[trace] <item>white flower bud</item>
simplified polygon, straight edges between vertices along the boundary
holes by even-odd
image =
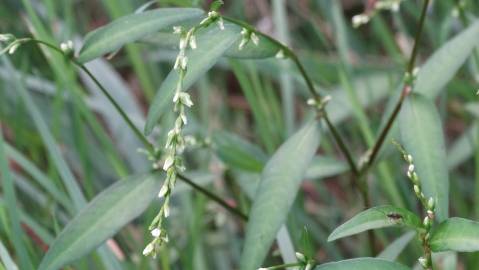
[[[194,105],[189,94],[185,92],[182,92],[180,95],[180,102],[184,105],[188,107],[190,107]]]
[[[435,203],[434,198],[430,197],[428,201],[428,208],[430,209],[434,209],[435,205]]]
[[[259,45],[259,37],[253,32],[250,37],[252,42],[257,46]]]
[[[193,48],[193,50],[197,48],[196,38],[193,34],[190,38],[189,43],[192,50]]]
[[[161,234],[161,230],[159,228],[155,228],[155,229],[151,231],[151,235],[156,238],[158,238]]]
[[[166,159],[163,166],[163,170],[166,171],[174,164],[174,156],[173,158],[170,154]]]
[[[159,198],[163,198],[165,196],[169,189],[167,183],[165,182],[159,192],[158,195]]]
[[[165,204],[164,207],[164,217],[167,218],[169,217],[170,213],[170,209],[168,204]]]
[[[352,21],[352,23],[354,28],[358,28],[360,26],[368,23],[370,19],[370,17],[368,15],[364,14],[360,14],[353,16]]]
[[[301,253],[299,252],[295,252],[295,255],[298,260],[302,262],[305,262],[306,260],[305,256]]]
[[[416,194],[420,194],[421,193],[420,188],[418,185],[414,185],[414,187],[413,187]]]
[[[280,49],[277,53],[276,52],[275,58],[280,59],[284,59],[285,57],[284,51]]]
[[[418,260],[422,267],[426,268],[428,263],[427,264],[427,259],[423,258],[425,257],[420,257]]]
[[[8,52],[10,55],[14,54],[16,50],[17,50],[20,45],[20,42],[16,43],[14,43],[10,48]]]
[[[223,19],[220,17],[217,22],[218,26],[219,26],[220,30],[224,30],[225,29]]]
[[[182,30],[182,27],[180,26],[173,26],[173,33],[176,34],[181,34]]]
[[[146,256],[150,255],[154,249],[154,247],[153,243],[149,243],[144,249],[143,251],[143,255]]]

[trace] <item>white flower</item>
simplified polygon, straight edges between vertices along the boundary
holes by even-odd
[[[315,99],[313,98],[309,98],[307,101],[307,105],[312,106],[316,105],[317,103]]]
[[[251,36],[250,37],[254,45],[255,44],[257,47],[259,44],[259,38],[255,33],[251,33]]]
[[[179,47],[180,50],[184,50],[185,49],[187,44],[186,41],[187,41],[185,37],[181,37],[183,38],[180,38]]]
[[[193,50],[197,48],[196,38],[193,34],[190,38],[189,43],[192,50],[193,48]]]
[[[151,254],[154,249],[154,247],[153,243],[150,243],[144,248],[143,253],[144,256],[149,256],[147,255]]]
[[[0,42],[8,42],[14,39],[15,39],[13,35],[11,34],[0,34]]]
[[[239,50],[242,50],[248,42],[248,39],[244,37],[243,37],[238,47]]]
[[[281,49],[276,53],[275,58],[279,59],[283,59],[285,58],[284,51]]]
[[[15,52],[18,48],[20,46],[20,42],[16,42],[18,43],[14,43],[9,49],[8,53],[11,54],[11,55],[15,53]]]
[[[174,164],[174,157],[170,155],[166,158],[166,159],[163,166],[163,170],[166,171]]]
[[[173,33],[176,34],[181,34],[182,30],[182,27],[180,26],[173,26]]]
[[[296,252],[295,255],[298,260],[304,262],[306,260],[305,256],[301,253],[300,252]]]
[[[414,170],[414,164],[410,164],[408,168],[409,173],[410,172],[413,172]]]
[[[181,92],[179,95],[180,102],[184,105],[188,107],[190,107],[194,105],[189,94],[185,92]]]
[[[151,235],[156,238],[158,238],[161,234],[161,230],[159,228],[155,228],[155,229],[151,231]]]
[[[170,214],[170,209],[168,204],[165,204],[164,207],[164,217],[167,218]]]
[[[220,17],[217,22],[218,26],[219,26],[220,30],[224,30],[225,29],[223,19]]]
[[[165,182],[160,190],[158,194],[158,197],[161,198],[165,196],[169,189],[169,188],[166,182]]]
[[[369,22],[370,18],[368,15],[364,14],[360,14],[353,16],[352,21],[352,23],[354,28],[358,28],[360,26]]]
[[[188,59],[185,55],[183,58],[182,56],[181,63],[181,67],[184,71],[185,70],[187,66]]]
[[[185,113],[183,112],[185,111],[182,111],[179,116],[184,125],[187,125],[187,118]]]

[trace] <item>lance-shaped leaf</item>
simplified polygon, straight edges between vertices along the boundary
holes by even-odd
[[[154,10],[146,11],[142,13],[128,15],[120,18],[108,24],[93,31],[86,36],[84,44],[79,53],[78,61],[83,63],[87,62],[107,53],[115,51],[125,45],[162,29],[169,28],[184,21],[201,17],[204,13],[201,9],[183,8],[163,8]]]
[[[377,255],[377,258],[380,258],[392,261],[395,261],[397,258],[406,247],[409,243],[416,235],[416,233],[411,231],[404,234],[400,237],[387,246],[381,253]]]
[[[380,206],[368,209],[358,214],[334,230],[328,238],[328,241],[333,241],[337,239],[356,234],[369,230],[393,226],[405,226],[417,229],[421,228],[421,222],[418,216],[408,210],[398,207],[386,205],[387,206]]]
[[[83,209],[74,218],[63,230],[54,242],[43,259],[39,267],[40,270],[53,269],[57,269],[85,255],[93,250],[120,230],[125,225],[138,216],[144,211],[159,191],[161,183],[158,179],[159,175],[142,175],[132,177],[118,182],[107,189],[98,195]]]
[[[315,270],[352,270],[350,269],[359,270],[411,270],[408,267],[398,263],[382,259],[374,258],[355,258],[357,259],[344,260],[342,261],[329,263],[321,265],[315,268]]]
[[[424,66],[420,70],[414,90],[429,98],[433,98],[437,96],[444,87],[454,76],[457,71],[463,64],[472,52],[475,47],[479,45],[479,20],[477,20],[466,29],[449,41],[433,54]]]
[[[261,180],[255,196],[246,230],[246,238],[240,264],[240,270],[255,270],[260,267],[267,254],[270,247],[280,228],[283,224],[300,186],[302,178],[316,151],[319,145],[319,140],[320,132],[317,122],[313,120],[297,132],[284,143],[282,145],[271,158],[266,165],[262,173]]]
[[[407,98],[400,113],[400,131],[402,141],[407,152],[413,157],[416,171],[420,179],[422,189],[426,198],[433,197],[436,203],[436,214],[439,221],[445,220],[448,216],[448,200],[449,186],[448,169],[446,157],[445,144],[441,120],[437,110],[432,101],[418,94],[413,94]]]
[[[225,30],[221,31],[215,23],[206,29],[201,30],[197,35],[197,49],[188,51],[186,55],[188,59],[188,65],[186,74],[183,81],[183,90],[186,90],[190,87],[204,74],[211,68],[231,45],[241,37],[238,32],[226,30],[232,27],[238,28],[237,26],[226,23]],[[166,108],[171,107],[173,103],[173,99],[179,76],[177,70],[172,70],[163,82],[154,98],[148,112],[147,121],[145,127],[145,134],[150,134],[159,119]]]
[[[469,252],[479,251],[479,222],[461,218],[451,218],[446,220],[437,226],[432,233],[430,242],[431,248],[434,252],[448,251]]]

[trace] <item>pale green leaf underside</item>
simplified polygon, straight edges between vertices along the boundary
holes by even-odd
[[[406,266],[402,265],[398,263],[376,258],[358,258],[336,262],[329,263],[321,265],[315,268],[315,270],[353,270],[351,269],[358,270],[411,270]]]
[[[227,50],[232,46],[232,44],[241,38],[240,31],[242,30],[234,24],[225,23],[225,30],[221,31],[215,23],[205,29],[200,30],[197,35],[197,49],[187,51],[188,63],[187,71],[183,81],[183,90],[185,91],[190,87],[214,65],[223,54]],[[164,111],[167,107],[172,107],[174,95],[179,76],[177,70],[172,70],[165,79],[157,92],[149,109],[145,129],[145,134],[150,134]]]
[[[479,20],[477,20],[466,29],[449,41],[433,54],[424,66],[422,66],[418,75],[417,81],[413,91],[420,93],[429,98],[433,98],[437,96],[444,87],[454,76],[457,71],[470,55],[473,49],[479,45]]]
[[[284,222],[291,206],[295,198],[305,171],[312,159],[319,145],[319,139],[320,133],[318,125],[316,121],[311,121],[286,141],[276,152],[267,163],[262,173],[261,180],[251,209],[249,221],[247,225],[245,242],[240,264],[240,270],[255,270],[260,267],[267,254],[270,247],[275,238],[278,231]]]
[[[90,61],[107,53],[115,51],[125,45],[162,29],[167,29],[184,21],[201,17],[204,13],[201,9],[185,8],[163,8],[143,12],[143,13],[127,15],[116,20],[87,34],[84,44],[79,53],[78,61],[84,63]]]
[[[474,221],[461,218],[451,218],[446,220],[436,227],[432,234],[430,242],[431,247],[434,252],[447,251],[470,252],[479,251],[479,222]]]
[[[328,238],[328,241],[333,241],[348,236],[360,233],[368,230],[394,226],[405,226],[417,229],[421,227],[421,223],[418,217],[413,213],[405,209],[393,206],[385,205],[387,206],[379,206],[364,211],[358,214],[334,230]]]
[[[444,138],[441,120],[438,112],[432,101],[418,94],[413,94],[407,98],[400,113],[399,120],[401,138],[407,152],[412,155],[417,173],[419,177],[423,191],[427,198],[432,197],[436,200],[436,216],[440,222],[448,217],[448,205],[449,181]]]
[[[397,258],[406,247],[409,243],[416,235],[416,233],[412,231],[411,231],[402,235],[402,236],[395,240],[386,247],[381,253],[377,255],[377,258],[380,258],[392,261],[395,261]]]
[[[85,255],[97,247],[120,230],[125,225],[142,213],[159,191],[161,183],[157,178],[159,175],[143,175],[132,177],[118,182],[101,193],[83,209],[74,218],[63,230],[54,242],[43,259],[39,267],[40,270],[53,269],[57,269]]]

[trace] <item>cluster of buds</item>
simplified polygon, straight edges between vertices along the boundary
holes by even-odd
[[[320,99],[319,100],[315,98],[309,98],[307,101],[307,105],[314,107],[318,112],[323,111],[327,103],[331,100],[331,96],[329,95],[327,95]]]
[[[431,228],[435,218],[435,214],[436,206],[434,198],[430,197],[428,200],[422,191],[419,178],[416,172],[413,157],[404,150],[401,145],[394,141],[393,142],[401,152],[405,161],[408,163],[407,173],[407,177],[411,180],[415,194],[425,209],[426,211],[426,216],[424,217],[423,224],[424,231],[421,235],[421,240],[426,248],[427,253],[430,253],[429,243]],[[431,256],[426,256],[424,257],[420,257],[418,260],[423,269],[430,270],[432,265]]]
[[[357,28],[365,24],[367,24],[376,13],[382,10],[389,10],[393,12],[397,12],[399,11],[400,5],[403,0],[377,0],[379,1],[375,1],[367,11],[361,14],[358,14],[352,17],[352,24],[354,28]]]
[[[65,55],[70,57],[73,56],[74,52],[74,45],[72,41],[70,40],[67,41],[60,44],[60,48],[61,50]]]
[[[213,10],[209,12],[208,11],[208,16],[200,22],[199,26],[202,27],[206,27],[208,26],[212,23],[216,22],[221,31],[225,29],[224,24],[223,18],[221,16],[217,11]]]
[[[156,256],[157,252],[161,245],[168,242],[168,238],[164,226],[164,219],[170,215],[170,211],[169,204],[172,192],[175,185],[178,173],[185,170],[181,156],[185,148],[185,139],[183,136],[183,129],[187,122],[187,117],[185,111],[185,107],[192,107],[193,103],[189,94],[183,91],[183,82],[187,67],[187,60],[186,51],[188,46],[192,49],[197,49],[196,39],[194,35],[196,27],[185,32],[180,26],[174,26],[174,33],[181,35],[179,45],[179,52],[175,62],[174,69],[178,71],[179,77],[174,97],[172,101],[174,104],[174,110],[177,114],[174,126],[168,133],[165,148],[166,156],[163,163],[162,168],[166,173],[166,178],[162,187],[159,192],[158,197],[164,199],[163,204],[158,214],[152,222],[149,228],[153,239],[145,248],[143,252],[145,256],[149,255]],[[159,169],[161,165],[159,162],[154,162],[153,169]]]
[[[2,44],[3,43],[7,45],[2,49],[0,46],[0,55],[7,53],[11,55],[14,54],[21,44],[29,40],[30,39],[17,39],[14,35],[10,34],[0,34],[0,44]]]
[[[253,44],[257,46],[259,45],[259,37],[252,31],[248,29],[244,28],[241,30],[242,39],[238,47],[239,50],[241,50],[250,42],[248,41],[252,41]]]

